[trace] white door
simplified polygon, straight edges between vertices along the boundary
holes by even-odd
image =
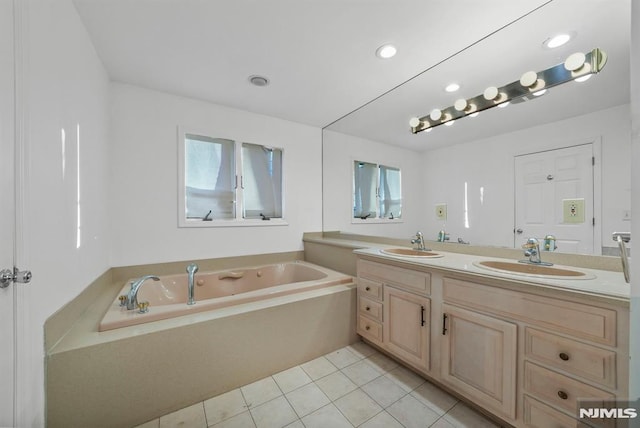
[[[514,245],[518,249],[529,237],[539,238],[542,247],[544,236],[549,235],[556,236],[557,252],[594,254],[594,165],[593,143],[530,154],[515,157],[515,212]]]
[[[0,4],[0,159],[2,160],[0,168],[0,200],[3,204],[0,208],[0,269],[12,269],[14,265],[14,217],[15,213],[14,188],[14,72],[13,39],[13,2],[2,0]],[[4,288],[0,288],[0,427],[14,427],[14,386],[15,382],[14,359],[15,340],[14,329],[14,285],[10,284]]]

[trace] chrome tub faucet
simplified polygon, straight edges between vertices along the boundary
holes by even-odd
[[[188,298],[187,305],[193,305],[196,303],[194,297],[194,292],[195,274],[198,270],[198,266],[194,263],[192,263],[187,266],[186,270],[188,275]]]
[[[127,310],[132,310],[138,307],[137,295],[139,290],[142,285],[146,280],[151,279],[155,281],[160,281],[160,277],[153,275],[146,275],[136,280],[131,282],[131,287],[126,299],[126,306]]]

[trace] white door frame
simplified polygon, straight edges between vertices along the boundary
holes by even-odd
[[[555,144],[536,147],[535,150],[523,150],[513,154],[515,162],[515,157],[533,154],[548,151],[563,149],[588,144],[592,144],[593,155],[595,159],[593,167],[593,213],[595,220],[595,224],[593,228],[593,239],[594,255],[602,255],[602,141],[601,136],[591,138],[568,142],[564,144]],[[517,220],[515,216],[516,210],[515,204],[516,202],[516,195],[514,194],[514,214],[513,223],[515,228]],[[514,231],[514,244],[515,248],[520,248],[516,245],[516,237]],[[514,191],[515,193],[515,169],[513,170],[514,180]]]
[[[28,222],[27,215],[28,191],[27,186],[29,173],[28,136],[28,89],[27,75],[28,67],[27,61],[28,55],[28,0],[13,0],[14,8],[14,34],[15,124],[14,130],[15,134],[15,247],[14,260],[15,266],[24,269],[30,265],[27,243]],[[32,425],[34,414],[39,414],[42,410],[33,408],[32,388],[40,388],[44,389],[44,385],[35,385],[32,380],[33,363],[44,364],[44,356],[35,355],[34,350],[29,346],[28,333],[31,311],[28,305],[26,284],[15,284],[16,303],[14,316],[16,337],[15,347],[15,377],[16,381],[15,396],[15,424],[20,427]]]

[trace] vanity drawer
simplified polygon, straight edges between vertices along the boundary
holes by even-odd
[[[614,395],[555,372],[525,361],[524,374],[524,388],[527,393],[543,401],[563,409],[569,412],[573,415],[577,415],[578,411],[578,399],[603,400],[611,400],[616,399]]]
[[[357,270],[359,278],[361,276],[407,289],[421,291],[430,294],[431,288],[431,276],[429,273],[413,270],[362,260],[358,260]]]
[[[358,297],[359,305],[359,311],[361,315],[365,315],[370,317],[378,321],[382,322],[382,304],[369,299],[365,297],[360,296]]]
[[[616,389],[616,356],[615,352],[602,349],[565,338],[526,327],[525,334],[525,353],[527,358],[536,360],[564,371],[599,383],[607,387]]]
[[[522,292],[501,289],[472,282],[449,278],[445,277],[443,281],[443,296],[445,301],[464,305],[513,318],[524,320],[529,323],[591,341],[612,346],[616,346],[616,311],[596,306],[539,296]]]
[[[524,411],[523,416],[524,422],[527,427],[544,428],[576,428],[578,425],[578,421],[524,394]]]
[[[382,284],[364,278],[358,277],[357,279],[359,295],[367,296],[368,297],[380,301],[382,300]]]
[[[360,315],[358,317],[358,332],[365,337],[374,340],[378,342],[382,342],[382,337],[383,332],[381,323],[372,320],[364,316]]]

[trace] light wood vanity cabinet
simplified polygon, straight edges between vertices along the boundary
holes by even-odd
[[[442,273],[424,266],[413,266],[360,257],[358,263],[358,334],[435,381],[444,385],[501,419],[517,427],[575,427],[581,424],[577,417],[579,398],[604,400],[626,399],[628,392],[628,304],[604,301],[579,294],[527,286],[523,291],[519,289],[517,283],[486,277]],[[603,426],[616,426],[608,419]]]
[[[430,336],[429,332],[430,320],[430,299],[389,286],[384,286],[384,305],[383,342],[388,350],[395,355],[421,369],[429,371],[429,342]]]
[[[360,335],[418,369],[428,372],[430,359],[430,300],[427,296],[431,293],[430,274],[368,261],[358,260],[358,316],[357,331]]]
[[[515,420],[516,410],[516,398],[517,324],[450,305],[443,304],[443,330],[441,351],[441,371],[442,381],[469,396],[474,397],[475,401],[502,417]]]

